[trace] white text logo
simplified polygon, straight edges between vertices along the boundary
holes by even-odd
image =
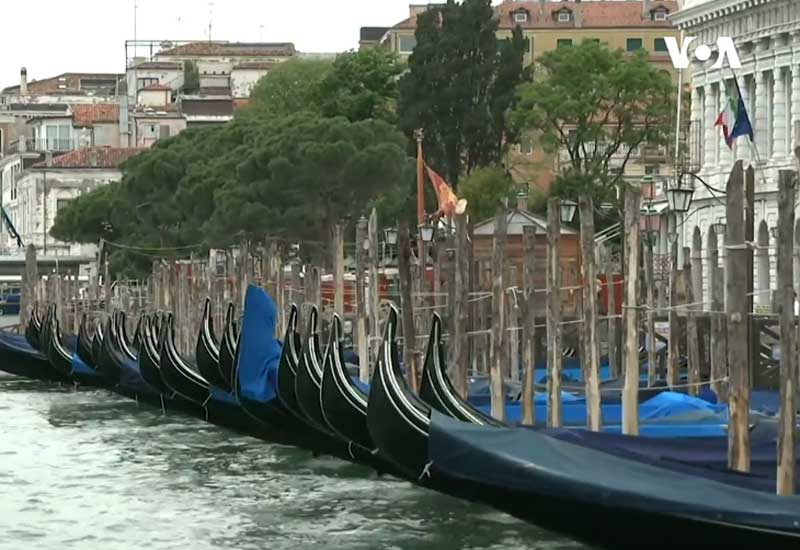
[[[680,69],[688,69],[690,62],[688,52],[690,45],[697,37],[685,37],[681,47],[679,47],[676,37],[665,37],[664,39],[671,59],[675,68]],[[728,37],[720,37],[716,42],[718,53],[717,61],[710,68],[719,69],[723,67],[723,60],[727,58],[728,66],[733,69],[740,69],[742,65],[736,48],[732,38]],[[697,47],[694,52],[694,57],[701,62],[706,62],[712,57],[712,48],[704,44]]]

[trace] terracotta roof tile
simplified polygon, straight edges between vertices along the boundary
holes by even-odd
[[[195,42],[181,45],[159,52],[156,56],[228,56],[251,57],[286,57],[293,56],[296,52],[294,44],[290,43],[247,43],[225,42]]]
[[[114,103],[102,103],[100,104],[89,104],[91,105],[76,104],[71,106],[71,110],[73,115],[73,125],[76,127],[88,127],[100,123],[114,123],[119,121],[119,105]]]
[[[106,73],[64,73],[50,78],[38,80],[29,80],[28,85],[28,95],[68,94],[83,95],[91,93],[98,95],[113,95],[117,84],[125,75]],[[2,94],[19,94],[19,84],[3,89]]]
[[[137,69],[170,70],[182,70],[184,66],[180,63],[175,62],[153,61],[147,61],[138,64],[134,67]]]
[[[47,167],[44,162],[37,163],[33,168],[85,169],[89,168],[112,169],[119,168],[123,162],[145,150],[144,148],[124,148],[101,147],[97,148],[85,149],[73,151],[57,157],[53,159],[51,167]]]
[[[643,14],[643,5],[641,0],[615,0],[584,2],[556,2],[550,1],[543,4],[537,0],[505,1],[493,9],[498,20],[500,29],[509,30],[519,26],[524,29],[549,28],[575,28],[575,22],[559,23],[554,19],[554,14],[566,7],[579,15],[581,28],[652,27],[672,28],[670,21],[656,21]],[[656,0],[651,2],[650,11],[664,7],[670,14],[679,10],[677,0]],[[417,16],[411,16],[391,28],[398,30],[407,29],[415,29]],[[531,15],[526,23],[515,23],[513,13],[521,10],[525,10]]]
[[[232,70],[269,70],[275,67],[277,63],[263,62],[249,62],[245,63],[240,63],[234,66]]]

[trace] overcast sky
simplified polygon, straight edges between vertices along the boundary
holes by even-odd
[[[20,67],[27,66],[29,79],[42,79],[65,72],[125,72],[125,42],[134,36],[134,4],[138,5],[138,38],[157,40],[208,40],[209,4],[207,0],[74,0],[36,0],[26,2],[4,1],[0,39],[0,88],[18,83]],[[306,52],[338,52],[357,47],[360,26],[391,26],[408,16],[408,4],[417,0],[214,0],[211,7],[212,39],[238,41],[293,41],[297,48]]]

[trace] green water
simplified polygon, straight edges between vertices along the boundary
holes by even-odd
[[[314,459],[306,452],[241,436],[191,418],[172,413],[164,417],[159,410],[121,398],[103,390],[74,390],[0,375],[0,550],[79,550],[330,549],[335,550],[560,549],[585,547],[492,510],[426,491],[396,480],[378,479],[361,468],[333,459]]]

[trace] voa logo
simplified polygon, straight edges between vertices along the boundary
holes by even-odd
[[[696,39],[696,37],[687,37],[683,39],[683,44],[679,47],[676,37],[665,37],[664,39],[672,62],[674,67],[678,69],[688,69],[690,63],[688,51],[690,46]],[[738,52],[731,37],[720,37],[716,42],[718,53],[717,61],[710,68],[719,69],[723,67],[723,61],[727,59],[728,66],[733,69],[740,69],[742,65]],[[702,44],[695,49],[694,56],[699,62],[706,62],[712,57],[712,49],[708,45]]]

